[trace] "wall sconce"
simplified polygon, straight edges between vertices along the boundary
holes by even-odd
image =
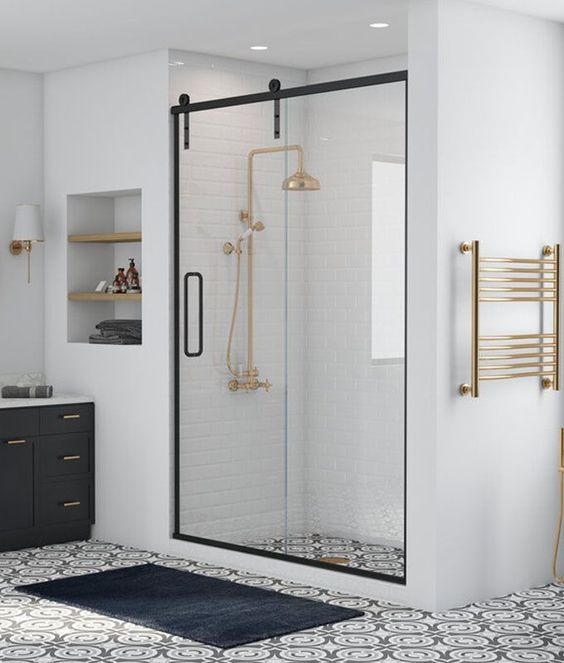
[[[44,242],[44,237],[42,225],[41,210],[39,204],[18,204],[16,207],[16,212],[13,236],[13,240],[10,245],[10,250],[11,254],[17,256],[21,254],[24,249],[27,253],[28,261],[28,283],[31,283],[31,255],[32,247],[34,242]]]

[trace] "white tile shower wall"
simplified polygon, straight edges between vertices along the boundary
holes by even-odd
[[[180,357],[181,401],[180,529],[185,534],[237,543],[283,533],[285,525],[286,475],[286,426],[289,440],[288,495],[292,521],[304,525],[303,379],[304,257],[300,218],[304,201],[282,193],[280,184],[288,169],[296,168],[292,154],[287,163],[283,155],[261,155],[255,158],[255,215],[267,228],[255,237],[255,361],[262,379],[269,378],[273,384],[271,392],[231,393],[227,386],[230,376],[224,362],[235,288],[236,256],[222,253],[223,242],[232,241],[246,228],[239,220],[239,211],[246,208],[247,152],[254,148],[281,144],[273,139],[273,109],[270,103],[202,112],[191,116],[191,150],[181,152],[181,275],[188,271],[200,271],[204,277],[205,299],[204,354],[198,358]],[[186,63],[171,70],[171,103],[175,103],[180,93],[187,92],[194,101],[266,90],[270,78],[279,77],[285,87],[304,83],[306,73],[175,51],[170,58]],[[232,355],[236,369],[244,361],[246,349],[246,259],[244,255],[240,306]],[[285,255],[288,259],[288,319],[289,323],[288,358],[289,404],[286,412],[285,321]],[[289,142],[303,142],[303,120],[301,108],[291,107]],[[288,236],[286,232],[286,203],[288,207]]]
[[[390,542],[403,545],[404,505],[404,365],[376,365],[371,362],[372,196],[372,159],[379,154],[393,156],[404,153],[404,85],[397,84],[311,97],[307,100],[307,137],[308,169],[322,180],[322,196],[307,198],[306,287],[306,416],[305,421],[308,530],[370,542]],[[310,72],[312,82],[378,71],[383,63],[375,63],[374,68],[362,62],[358,67]],[[397,260],[379,270],[383,284],[398,267]],[[395,68],[391,62],[389,70],[403,68],[399,58]],[[403,278],[401,268],[391,276]]]

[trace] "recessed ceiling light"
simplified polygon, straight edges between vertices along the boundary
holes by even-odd
[[[250,50],[259,51],[263,51],[268,50],[268,46],[262,45],[255,45],[250,47]]]
[[[376,23],[371,23],[370,26],[372,28],[386,28],[390,27],[390,24],[386,22],[374,22]]]

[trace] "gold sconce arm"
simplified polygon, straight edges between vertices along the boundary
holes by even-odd
[[[31,283],[31,254],[33,246],[33,241],[29,240],[13,240],[10,244],[10,253],[15,256],[19,256],[24,250],[27,252],[27,284]]]

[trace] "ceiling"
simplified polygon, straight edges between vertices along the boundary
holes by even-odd
[[[407,53],[407,0],[0,0],[0,68],[46,72],[148,51],[168,48],[220,55],[279,65],[308,69]],[[564,22],[564,0],[472,0],[479,3]],[[389,22],[391,28],[371,29],[369,23],[377,21]],[[252,52],[248,47],[259,44],[269,45],[268,51]]]
[[[37,72],[46,72],[153,50],[169,48],[221,55],[267,63],[307,69],[405,53],[407,49],[407,0],[63,0],[0,0],[0,67]],[[373,30],[368,24],[377,21],[389,22],[390,28]],[[250,45],[268,45],[268,51],[249,51]]]

